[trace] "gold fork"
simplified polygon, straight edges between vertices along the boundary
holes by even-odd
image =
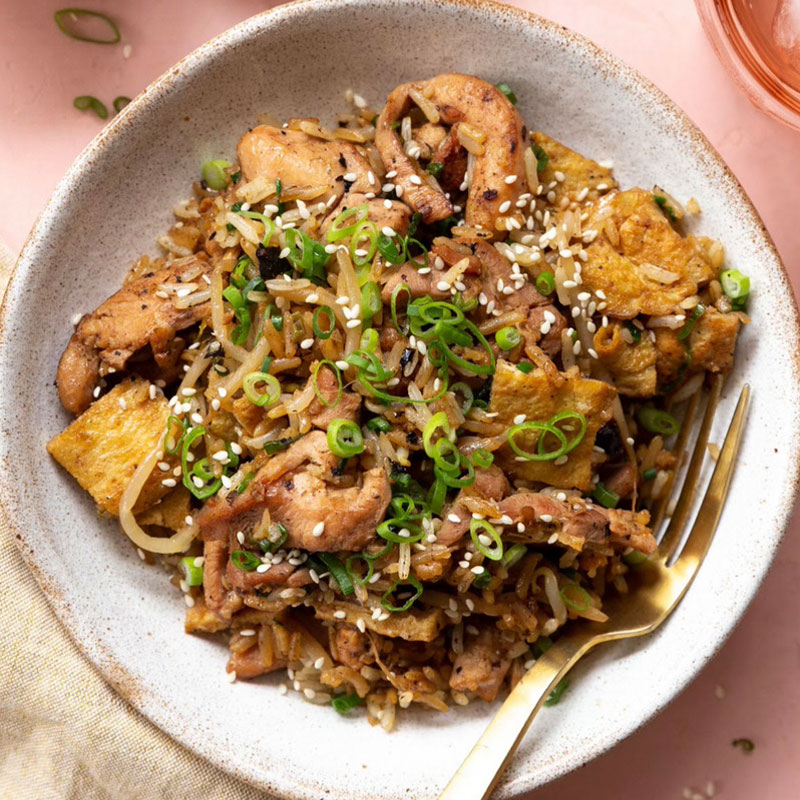
[[[655,630],[671,613],[687,591],[705,557],[717,526],[729,488],[743,432],[750,396],[749,385],[743,387],[707,490],[690,533],[679,556],[672,562],[682,538],[685,523],[690,513],[722,385],[722,376],[714,376],[706,408],[678,502],[656,554],[631,573],[632,592],[628,595],[612,597],[603,606],[610,619],[603,623],[583,621],[558,639],[535,663],[512,691],[459,769],[441,794],[439,800],[487,800],[490,796],[536,715],[553,690],[583,655],[600,643],[645,635]],[[684,419],[677,449],[685,447],[697,402],[691,402]]]

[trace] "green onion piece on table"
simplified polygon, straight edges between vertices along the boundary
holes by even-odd
[[[121,35],[118,27],[114,21],[104,14],[96,11],[76,8],[66,8],[55,11],[54,16],[55,23],[64,34],[78,41],[100,44],[115,44],[121,41]],[[90,27],[95,20],[107,29],[102,37],[90,35],[88,30],[81,31],[81,25],[85,28]]]
[[[124,96],[118,96],[113,100],[112,105],[116,113],[118,113],[126,106],[131,102],[131,98]]]
[[[340,695],[332,698],[331,703],[332,706],[336,712],[342,715],[347,715],[350,711],[359,706],[363,706],[366,702],[356,694],[348,694],[346,695]]]
[[[364,451],[363,436],[359,427],[354,421],[338,418],[330,422],[327,432],[327,442],[332,453],[342,458],[349,458],[359,454]]]
[[[503,82],[498,83],[494,85],[509,101],[512,105],[516,105],[518,101],[516,94],[512,90],[507,83]]]
[[[73,105],[76,109],[84,111],[87,110],[91,110],[95,112],[98,117],[104,120],[108,118],[108,111],[105,105],[98,99],[92,96],[78,96],[73,101]]]

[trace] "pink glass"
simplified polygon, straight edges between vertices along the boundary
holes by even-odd
[[[754,105],[771,116],[800,131],[800,0],[695,0],[704,29],[717,55],[727,70]]]

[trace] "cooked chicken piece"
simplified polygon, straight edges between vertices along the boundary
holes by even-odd
[[[632,318],[641,313],[658,316],[675,313],[681,300],[695,293],[715,276],[706,253],[692,237],[684,239],[672,226],[649,192],[636,188],[622,192],[616,192],[603,196],[593,205],[583,231],[597,231],[597,238],[585,248],[588,258],[582,269],[582,279],[586,290],[595,293],[604,291],[606,306],[603,312],[610,316],[625,319]]]
[[[581,498],[572,498],[564,502],[549,494],[532,492],[519,492],[500,501],[500,511],[511,518],[514,525],[521,522],[527,527],[546,525],[558,534],[559,543],[580,552],[586,543],[610,543],[632,548],[648,554],[655,551],[656,544],[651,531],[646,527],[650,517],[647,511],[636,512],[606,509],[586,502]]]
[[[420,147],[421,152],[419,158],[423,160],[429,160],[437,151],[446,139],[448,135],[448,131],[443,125],[430,123],[425,123],[413,130],[413,136],[414,140]]]
[[[593,343],[599,359],[610,370],[615,386],[620,394],[633,397],[653,397],[657,392],[656,350],[648,332],[641,333],[639,342],[627,342],[622,334],[623,326],[620,322],[611,321],[609,325],[598,329],[594,337]]]
[[[226,570],[229,557],[228,539],[218,540],[206,540],[204,544],[203,584],[205,603],[208,609],[224,619],[230,619],[231,615],[240,609],[242,605],[242,598],[227,586]]]
[[[368,219],[374,223],[380,232],[386,227],[390,228],[401,237],[407,235],[411,212],[407,205],[395,200],[389,201],[390,207],[386,207],[386,201],[382,199],[371,199],[362,194],[352,191],[343,196],[341,200],[328,215],[322,223],[320,228],[321,234],[325,234],[333,221],[341,213],[348,209],[366,203],[368,207]],[[348,225],[353,223],[355,216],[343,224]]]
[[[663,328],[655,329],[655,337],[656,367],[659,381],[663,384],[673,382],[685,372],[691,373],[706,370],[716,373],[729,371],[733,366],[733,357],[741,321],[737,313],[721,313],[712,307],[707,307],[695,324],[689,336],[683,340],[678,339],[679,330]]]
[[[493,235],[508,229],[504,219],[509,217],[521,224],[522,217],[515,204],[520,194],[525,191],[524,149],[527,132],[521,116],[503,93],[490,84],[473,76],[458,74],[442,74],[430,79],[398,86],[391,93],[376,125],[376,144],[388,171],[397,171],[392,181],[402,188],[404,200],[428,223],[444,219],[453,213],[452,203],[428,181],[429,174],[404,152],[402,141],[392,126],[406,114],[413,101],[412,91],[421,93],[436,107],[441,122],[448,125],[466,125],[483,138],[483,153],[476,156],[465,212],[466,225],[481,227]],[[512,176],[516,177],[510,184],[505,181]]]
[[[473,692],[484,701],[491,702],[496,699],[511,665],[511,659],[508,655],[508,649],[500,631],[493,624],[482,627],[477,636],[467,634],[463,652],[456,656],[449,683],[452,690],[463,692]]]
[[[552,357],[561,352],[562,346],[562,331],[567,328],[567,321],[555,305],[549,304],[531,308],[526,321],[520,326],[520,331],[526,340],[538,346],[543,352]],[[544,325],[546,333],[541,333]]]
[[[243,652],[233,652],[225,670],[229,673],[234,672],[237,678],[243,680],[251,679],[286,667],[289,663],[285,660],[276,658],[267,658],[259,646],[255,645]]]
[[[89,492],[103,513],[117,516],[122,496],[137,467],[158,444],[165,434],[170,410],[163,394],[158,393],[154,399],[149,396],[150,383],[137,378],[130,378],[122,382],[96,401],[68,427],[48,443],[47,450],[76,480],[83,489]],[[163,472],[154,469],[144,485],[134,508],[134,512],[145,511],[171,490],[162,483]],[[165,461],[171,465],[176,461],[166,454]]]
[[[445,624],[444,612],[438,608],[423,609],[413,608],[404,613],[390,614],[388,618],[377,620],[372,617],[372,608],[366,608],[358,604],[345,601],[335,601],[331,603],[316,602],[312,596],[309,602],[314,607],[317,619],[338,623],[344,622],[355,627],[360,618],[366,628],[380,635],[392,638],[399,638],[409,641],[431,642],[439,635]],[[343,612],[346,616],[340,619],[336,616],[337,612]]]
[[[505,360],[499,360],[493,381],[489,407],[490,412],[497,412],[496,422],[511,428],[517,415],[524,415],[527,422],[546,422],[561,412],[578,412],[586,418],[586,432],[579,444],[569,453],[564,464],[553,461],[517,461],[514,453],[507,444],[497,452],[498,464],[512,474],[529,481],[538,481],[561,488],[577,488],[587,492],[591,489],[592,463],[595,440],[598,430],[612,418],[612,405],[616,391],[604,381],[582,378],[576,366],[564,373],[550,372],[537,368],[527,375]],[[536,445],[537,435],[523,432],[515,437],[516,444],[528,453]],[[569,442],[578,433],[576,422],[572,431],[564,431]]]
[[[296,588],[311,584],[312,580],[308,569],[298,568],[284,561],[271,567],[267,572],[249,571],[239,569],[229,559],[226,569],[226,575],[229,585],[234,589],[247,592],[257,588],[283,586]],[[238,545],[234,542],[229,548],[238,549]]]
[[[441,279],[441,273],[435,271],[425,274],[420,274],[418,268],[412,264],[408,263],[391,268],[384,273],[385,282],[381,291],[382,303],[388,304],[396,287],[403,283],[407,284],[412,298],[429,296],[436,300],[448,300],[452,297],[449,289],[440,289],[437,284]],[[399,293],[396,302],[399,307],[405,307],[408,301],[408,294],[404,291]]]
[[[624,498],[630,495],[633,491],[636,485],[637,477],[636,472],[632,464],[628,462],[618,467],[614,471],[609,477],[605,479],[604,484],[608,490],[617,494],[620,498]]]
[[[457,129],[454,125],[448,134],[434,154],[431,163],[442,165],[442,169],[437,179],[440,185],[447,192],[454,193],[461,190],[468,166],[468,153],[458,140]]]
[[[482,239],[477,239],[470,243],[475,254],[482,264],[481,287],[488,300],[488,304],[494,302],[494,308],[505,311],[515,308],[530,308],[535,306],[548,304],[548,299],[541,295],[529,280],[513,282],[512,277],[512,268],[510,262],[490,243]],[[509,294],[503,290],[510,286],[514,291]]]
[[[497,466],[493,465],[484,469],[477,469],[474,485],[460,490],[453,503],[442,514],[443,523],[437,534],[437,542],[448,546],[454,544],[468,532],[472,518],[470,510],[463,504],[466,499],[475,497],[493,501],[500,501],[508,492],[510,488],[508,481],[502,471]],[[460,518],[460,522],[455,522],[451,516]]]
[[[373,663],[374,659],[371,655],[371,647],[368,637],[355,627],[348,625],[336,626],[333,634],[335,641],[335,649],[338,655],[338,660],[355,670],[359,670],[366,664]]]
[[[316,395],[305,412],[314,426],[323,430],[327,430],[329,424],[335,419],[340,418],[357,421],[361,403],[361,396],[351,391],[343,389],[336,403],[339,386],[338,380],[330,368],[324,367],[317,372],[317,388],[321,396],[330,405],[326,406]],[[309,380],[313,380],[314,364],[311,365],[312,376]]]
[[[188,289],[206,287],[200,275],[210,272],[211,266],[205,256],[197,255],[174,263],[165,269],[149,273],[126,284],[94,311],[81,319],[58,364],[57,383],[61,403],[70,413],[79,414],[89,406],[102,372],[110,368],[117,371],[124,369],[129,358],[137,351],[149,344],[156,362],[160,368],[167,369],[175,364],[184,346],[183,340],[175,337],[177,333],[195,324],[210,313],[210,305],[207,301],[187,308],[178,308],[175,296],[166,295],[159,287],[184,283]]]
[[[283,524],[288,530],[287,548],[299,548],[315,552],[359,551],[376,536],[376,528],[382,519],[391,498],[390,482],[382,467],[364,471],[361,485],[339,488],[326,481],[341,461],[328,450],[326,434],[314,430],[295,443],[285,452],[274,456],[262,467],[243,494],[209,501],[197,518],[204,540],[228,540],[240,530],[247,536],[260,521],[265,510],[269,511],[272,522]]]
[[[618,186],[610,170],[570,149],[541,132],[534,132],[531,137],[535,146],[541,148],[548,157],[547,166],[538,173],[540,183],[548,187],[555,183],[553,190],[555,197],[551,205],[557,208],[562,207],[565,197],[568,202],[594,202],[602,194]],[[563,180],[557,180],[556,173],[563,174]],[[587,194],[582,194],[584,188],[588,188]]]
[[[223,619],[207,607],[203,597],[195,597],[194,606],[186,608],[185,624],[184,628],[186,633],[202,632],[203,633],[215,633],[224,630],[229,627],[230,621]]]
[[[237,679],[250,679],[288,666],[297,656],[297,637],[310,637],[308,633],[298,626],[286,624],[272,620],[257,627],[257,636],[252,637],[252,646],[243,651],[233,652],[226,668],[228,673],[235,672]]]
[[[331,202],[331,197],[340,198],[349,191],[360,193],[380,191],[380,184],[372,172],[369,162],[360,149],[352,143],[337,140],[329,141],[310,136],[299,131],[261,125],[242,136],[237,148],[237,155],[245,181],[250,181],[261,175],[271,181],[281,180],[282,194],[289,197],[304,193],[309,200],[312,193],[316,202]]]

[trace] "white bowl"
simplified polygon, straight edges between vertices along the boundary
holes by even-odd
[[[234,153],[235,142],[257,115],[333,117],[351,86],[377,107],[397,83],[454,69],[513,85],[528,123],[599,159],[611,158],[623,186],[661,184],[679,198],[697,197],[703,210],[697,228],[726,242],[729,263],[751,275],[753,324],[744,330],[720,417],[725,419],[744,380],[754,387],[749,426],[727,507],[706,563],[682,605],[657,635],[603,648],[578,668],[562,704],[541,714],[507,773],[498,798],[536,787],[584,763],[635,730],[681,691],[729,634],[764,577],[791,511],[798,475],[798,322],[791,289],[773,245],[745,194],[705,138],[659,90],[579,36],[525,12],[484,2],[309,0],[253,17],[195,51],[142,94],[85,149],[60,183],[25,247],[4,303],[0,357],[0,500],[11,518],[23,553],[76,642],[124,697],[175,738],[221,767],[255,784],[292,798],[330,797],[351,800],[433,797],[447,781],[488,721],[493,708],[480,703],[445,714],[417,711],[403,715],[392,735],[275,690],[280,678],[230,685],[224,677],[225,649],[220,643],[183,635],[183,605],[161,569],[145,567],[112,522],[98,520],[92,501],[45,453],[45,442],[68,423],[53,386],[57,361],[70,333],[73,313],[90,310],[117,288],[130,262],[143,251],[154,251],[154,239],[169,223],[172,204],[185,197],[204,160]],[[722,441],[719,424],[711,441]]]

